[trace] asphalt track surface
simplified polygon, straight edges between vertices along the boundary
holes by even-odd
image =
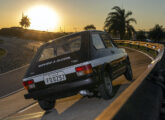
[[[79,95],[77,95],[70,97],[62,99],[57,100],[55,108],[51,111],[46,113],[38,106],[38,103],[35,103],[18,111],[14,114],[11,115],[7,117],[5,117],[5,120],[40,120],[38,119],[45,120],[91,120],[96,119],[98,115],[102,113],[122,92],[123,91],[132,83],[128,81],[127,81],[124,76],[122,76],[113,81],[113,83],[115,90],[115,96],[111,99],[106,101],[106,100],[95,98],[91,98],[83,97]],[[131,63],[133,71],[134,80],[136,80],[138,76],[143,73],[151,62],[151,59],[149,58],[145,55],[139,52],[129,49],[127,49],[127,52],[130,58]],[[12,76],[13,72],[10,76],[6,74],[0,76],[1,78],[1,82],[4,76],[5,79],[0,87],[3,91],[0,95],[4,95],[14,91],[11,90],[17,90],[21,88],[21,84],[22,84],[21,78],[26,68],[22,68],[22,70],[18,70],[18,73],[14,73],[18,76],[14,80]],[[10,87],[10,90],[6,89],[7,85],[9,89]],[[7,77],[7,75],[10,79],[9,81]],[[5,91],[8,90],[7,92]]]
[[[28,66],[23,66],[25,67],[22,67],[18,69],[5,73],[0,75],[0,83],[1,81],[0,88],[0,97],[2,97],[10,94],[11,93],[12,93],[21,89],[22,87],[23,89],[22,79],[24,75],[24,73],[25,73]]]

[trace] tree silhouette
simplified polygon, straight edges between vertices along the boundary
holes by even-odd
[[[164,35],[163,31],[163,27],[158,24],[156,25],[155,26],[155,27],[150,30],[149,34],[149,38],[155,41],[156,42],[161,41],[159,40],[163,39]]]
[[[86,26],[85,25],[84,30],[96,30],[96,27],[92,24]]]
[[[24,26],[25,29],[30,26],[31,22],[30,24],[30,18],[29,20],[28,16],[26,16],[22,15],[21,21],[19,23],[23,29]]]
[[[146,39],[147,38],[145,34],[145,31],[141,30],[137,32],[137,40],[142,40],[142,41]]]
[[[104,29],[108,32],[114,34],[115,34],[119,33],[120,35],[120,39],[124,39],[124,38],[127,33],[127,36],[131,37],[133,33],[134,31],[135,33],[135,30],[133,26],[131,24],[132,22],[136,23],[136,20],[134,18],[130,18],[130,17],[132,14],[131,10],[130,12],[129,10],[126,14],[125,9],[121,9],[120,7],[116,6],[111,9],[116,11],[108,13],[108,15],[105,21],[104,25]]]

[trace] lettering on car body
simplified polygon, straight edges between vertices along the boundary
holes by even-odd
[[[62,59],[53,60],[43,64],[38,65],[39,68],[52,64],[53,64],[64,61],[69,60],[71,59],[70,55],[69,57],[61,58]]]

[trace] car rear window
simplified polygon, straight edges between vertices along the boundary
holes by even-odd
[[[80,50],[81,44],[81,35],[78,35],[78,36],[63,38],[53,42],[48,45],[44,48],[43,48],[41,53],[40,56],[39,61],[41,61],[45,60],[59,56],[70,53],[75,52]]]

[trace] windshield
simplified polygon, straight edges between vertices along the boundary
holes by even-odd
[[[53,42],[49,44],[45,47],[43,48],[39,58],[39,61],[41,61],[45,60],[59,56],[66,54],[68,54],[74,52],[79,51],[81,46],[81,36],[79,35],[76,36],[67,38],[58,39],[58,40]]]

